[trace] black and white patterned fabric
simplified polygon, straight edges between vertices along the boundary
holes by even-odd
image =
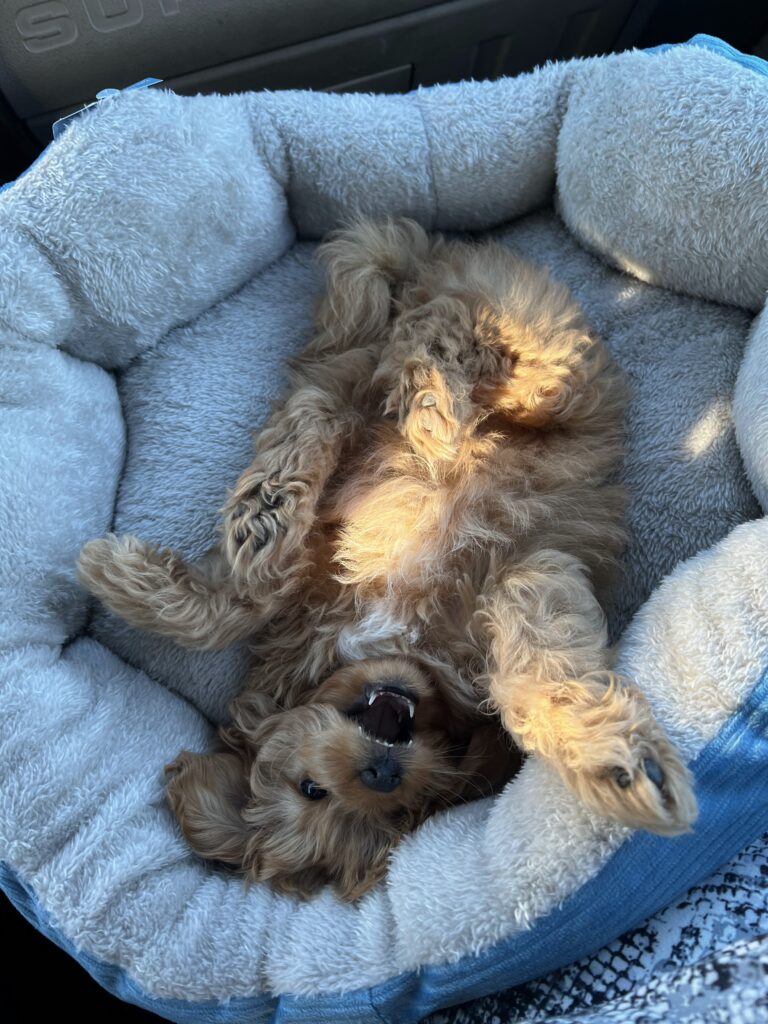
[[[589,957],[542,978],[464,1006],[430,1016],[423,1024],[513,1024],[517,1022],[600,1024],[757,1024],[768,1021],[768,832],[725,867],[691,890],[683,899]]]

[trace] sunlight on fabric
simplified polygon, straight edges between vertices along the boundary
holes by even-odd
[[[659,284],[658,274],[654,271],[630,258],[623,254],[613,251],[611,255],[619,269],[645,283],[655,285]]]
[[[625,285],[617,292],[615,298],[618,305],[625,306],[635,302],[643,295],[642,286],[636,282],[632,282]]]
[[[685,449],[690,456],[698,457],[709,451],[716,442],[732,428],[732,418],[730,402],[725,398],[718,398],[710,404],[690,431],[685,441]]]

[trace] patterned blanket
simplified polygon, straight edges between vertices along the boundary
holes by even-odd
[[[512,1024],[516,1022],[587,1024],[755,1024],[768,1021],[768,833],[672,906],[589,957],[538,980],[427,1018],[424,1024]]]

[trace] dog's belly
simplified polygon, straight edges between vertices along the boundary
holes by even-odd
[[[352,623],[348,623],[339,632],[336,645],[338,658],[343,662],[350,662],[366,658],[391,655],[404,652],[417,645],[420,637],[420,630],[417,624],[411,621],[384,599],[379,599],[368,602]]]
[[[431,663],[447,659],[452,665],[463,659],[458,650],[468,648],[467,629],[477,607],[477,599],[492,565],[486,548],[495,531],[472,491],[466,495],[458,485],[442,485],[405,475],[378,481],[356,476],[335,498],[335,516],[340,523],[333,560],[342,568],[336,578],[343,592],[353,596],[343,609],[348,617],[351,606],[357,610],[353,620],[340,618],[335,651],[342,664],[366,658],[406,655],[427,657]]]

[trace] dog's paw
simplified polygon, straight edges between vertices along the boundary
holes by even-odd
[[[427,390],[416,393],[405,416],[406,430],[424,432],[429,435],[431,439],[437,439],[449,445],[453,443],[456,430],[452,412],[443,396],[431,390]]]
[[[275,570],[278,558],[294,549],[302,543],[311,523],[311,515],[307,515],[307,488],[298,483],[283,483],[272,480],[263,480],[251,487],[246,494],[236,493],[223,510],[223,543],[225,553],[235,575],[245,580],[256,579],[271,575],[270,569]]]
[[[431,363],[414,357],[406,363],[397,386],[393,390],[387,401],[387,410],[397,416],[400,432],[416,448],[434,458],[443,459],[451,458],[455,453],[461,427],[459,405],[446,376]]]
[[[596,811],[632,828],[644,829],[661,835],[672,836],[689,832],[698,814],[689,775],[673,748],[668,743],[640,753],[628,739],[626,755],[619,764],[607,765],[601,772],[579,775],[577,782],[577,790],[584,801]]]
[[[102,584],[106,573],[115,560],[115,554],[118,549],[119,541],[113,534],[106,537],[94,539],[85,543],[80,552],[77,562],[77,573],[79,581],[94,594]]]
[[[286,499],[279,489],[266,483],[258,485],[250,495],[237,501],[225,514],[225,528],[234,553],[239,556],[245,547],[249,547],[255,553],[275,542],[283,526],[280,511]]]
[[[113,607],[122,600],[141,599],[143,595],[153,593],[157,588],[157,571],[172,559],[171,553],[160,551],[130,535],[119,536],[110,533],[104,537],[88,541],[81,549],[77,563],[78,580],[94,595]]]
[[[625,825],[668,836],[689,832],[697,816],[697,807],[690,774],[659,724],[655,720],[643,696],[632,688],[615,686],[609,688],[603,700],[592,709],[585,709],[577,733],[568,743],[568,755],[559,766],[566,782],[590,808]]]

